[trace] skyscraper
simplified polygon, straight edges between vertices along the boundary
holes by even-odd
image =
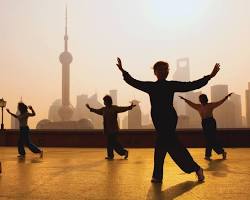
[[[72,106],[70,103],[70,63],[72,62],[73,58],[70,52],[68,52],[68,44],[67,25],[67,8],[66,6],[65,23],[65,27],[64,46],[64,52],[61,53],[59,57],[59,59],[62,65],[62,105],[58,111],[59,115],[60,116],[62,121],[70,121],[74,111]]]
[[[141,115],[142,115],[140,106],[139,105],[140,102],[137,100],[133,100],[130,102],[134,104],[135,105],[136,105],[133,109],[128,111],[128,129],[140,129],[142,128],[142,124]]]
[[[230,96],[230,100],[234,105],[235,122],[235,128],[241,128],[242,126],[242,111],[241,96],[237,94],[234,93],[234,94]]]
[[[236,127],[235,118],[235,107],[231,100],[227,100],[224,103],[214,110],[214,117],[216,118],[217,124],[219,128],[229,128]],[[211,87],[211,101],[214,102],[218,101],[225,97],[228,93],[228,85],[215,85]]]
[[[179,58],[181,59],[177,59],[177,67],[175,73],[174,71],[173,79],[179,81],[190,81],[190,71],[189,62],[189,58]],[[180,115],[186,115],[186,109],[185,111],[186,106],[183,100],[179,99],[179,97],[180,93],[175,93],[174,98],[174,106],[177,111],[177,114]],[[185,94],[182,94],[182,96],[185,96]]]
[[[248,88],[245,93],[246,107],[246,123],[247,127],[250,127],[250,81],[248,84]]]

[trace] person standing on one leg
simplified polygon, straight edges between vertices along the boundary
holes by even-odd
[[[173,98],[175,92],[185,92],[194,90],[202,87],[206,85],[210,79],[214,77],[220,69],[220,65],[217,63],[214,68],[211,74],[204,77],[198,80],[192,82],[166,81],[169,71],[169,67],[168,63],[161,61],[154,64],[154,73],[157,77],[157,81],[153,82],[147,81],[140,81],[135,79],[127,72],[123,69],[122,64],[120,58],[117,58],[117,66],[122,73],[125,81],[127,83],[133,87],[144,92],[148,93],[150,97],[151,107],[151,115],[157,134],[155,145],[154,160],[154,169],[152,178],[151,182],[161,183],[163,178],[163,169],[164,161],[167,151],[175,162],[183,171],[187,173],[196,172],[198,177],[198,181],[204,181],[203,169],[195,162],[190,154],[186,148],[182,146],[177,137],[175,133],[176,129],[177,120],[178,120],[177,114],[173,106]]]
[[[227,154],[224,150],[222,146],[218,141],[216,137],[216,129],[217,129],[216,125],[216,121],[213,116],[213,110],[225,102],[232,94],[233,93],[230,93],[218,102],[214,102],[208,103],[208,99],[206,95],[202,93],[199,97],[199,100],[201,104],[197,104],[181,96],[179,97],[182,99],[190,106],[199,112],[200,116],[201,116],[202,122],[203,131],[205,136],[206,141],[205,160],[210,160],[211,155],[213,149],[217,154],[221,154],[223,159],[226,159]]]
[[[107,137],[107,157],[104,159],[113,160],[114,156],[113,150],[126,159],[128,158],[128,151],[122,147],[122,146],[117,140],[117,136],[119,132],[119,128],[117,120],[117,114],[123,112],[133,109],[136,106],[132,104],[130,106],[126,107],[122,107],[114,105],[112,105],[112,100],[111,96],[107,95],[103,98],[105,107],[98,109],[91,108],[87,103],[86,106],[90,111],[103,116],[103,119],[104,133]]]
[[[21,102],[19,103],[18,104],[18,109],[20,113],[20,115],[16,115],[12,113],[11,113],[9,109],[6,109],[9,114],[18,119],[20,128],[20,132],[18,142],[18,148],[19,158],[25,158],[25,152],[24,145],[28,145],[26,146],[34,153],[40,154],[41,159],[43,156],[43,151],[39,149],[36,145],[33,144],[30,138],[29,133],[28,118],[31,117],[35,116],[35,112],[32,107],[33,106],[27,106],[23,103]],[[31,113],[27,111],[30,109]]]

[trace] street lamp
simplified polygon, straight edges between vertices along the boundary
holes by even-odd
[[[3,97],[1,100],[0,98],[0,105],[2,112],[2,117],[1,130],[4,130],[3,117],[3,109],[6,105],[6,103],[8,102],[4,101]]]

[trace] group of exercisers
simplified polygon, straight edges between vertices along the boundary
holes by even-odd
[[[189,173],[195,172],[198,178],[198,181],[202,181],[206,178],[203,173],[203,169],[195,162],[188,151],[180,142],[176,134],[176,128],[178,117],[173,105],[174,93],[177,92],[186,92],[201,88],[207,84],[209,80],[216,76],[216,75],[220,69],[220,64],[216,63],[211,73],[203,78],[190,82],[170,81],[166,80],[169,73],[169,66],[167,62],[159,61],[155,63],[153,67],[154,73],[157,79],[156,81],[140,81],[135,79],[126,71],[124,69],[120,58],[117,58],[117,67],[121,72],[125,82],[131,86],[148,94],[150,98],[151,108],[151,116],[156,132],[156,138],[154,150],[154,167],[151,182],[156,183],[161,183],[163,178],[163,167],[166,154],[167,152],[174,161],[184,172]],[[99,108],[92,108],[87,103],[86,106],[90,111],[102,116],[103,116],[103,121],[104,133],[107,138],[107,155],[106,159],[110,160],[114,159],[114,151],[126,159],[128,158],[128,151],[117,141],[117,137],[119,130],[117,119],[117,114],[123,112],[133,109],[136,106],[132,104],[126,107],[117,106],[112,104],[112,98],[107,94],[103,99],[105,107]],[[216,122],[213,116],[213,110],[224,102],[233,93],[231,93],[218,102],[208,103],[208,97],[204,94],[199,96],[200,104],[196,104],[181,96],[179,97],[182,99],[190,106],[198,111],[201,117],[203,130],[206,141],[205,159],[210,160],[212,149],[218,154],[221,154],[223,159],[226,159],[227,154],[226,153],[216,137]],[[18,103],[18,109],[21,113],[18,115],[11,113],[8,108],[6,111],[19,120],[20,124],[20,131],[18,143],[18,152],[20,158],[25,158],[24,144],[33,152],[40,154],[40,157],[43,157],[43,151],[32,143],[29,136],[29,128],[27,122],[29,117],[35,116],[35,112],[31,106],[27,106],[23,103]],[[31,112],[27,112],[29,108]]]

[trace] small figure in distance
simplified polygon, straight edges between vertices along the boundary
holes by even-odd
[[[107,139],[107,157],[104,158],[108,160],[113,160],[114,156],[113,150],[121,156],[124,156],[124,160],[128,158],[128,150],[124,149],[121,144],[117,141],[117,136],[119,132],[119,128],[117,120],[117,114],[120,113],[125,112],[132,109],[136,106],[132,102],[130,106],[124,107],[113,105],[111,96],[107,95],[103,97],[103,99],[105,107],[103,107],[99,109],[91,108],[87,103],[86,106],[90,111],[103,116],[103,120],[104,134],[106,135]]]
[[[220,101],[208,103],[208,100],[207,95],[203,94],[199,95],[199,100],[201,104],[197,104],[181,96],[178,96],[182,99],[191,107],[199,112],[200,116],[202,120],[202,124],[203,132],[205,136],[206,142],[205,159],[207,160],[211,160],[212,150],[214,150],[217,154],[221,154],[223,159],[226,159],[227,155],[219,141],[217,139],[216,135],[217,127],[215,118],[213,116],[213,110],[223,104],[233,93],[231,93],[227,95],[222,99]]]
[[[117,67],[122,73],[125,82],[131,86],[146,93],[150,96],[151,108],[151,115],[154,126],[156,130],[157,135],[155,144],[154,159],[154,168],[152,177],[151,182],[156,183],[162,183],[163,175],[163,170],[164,160],[167,153],[168,153],[174,161],[184,172],[189,173],[195,172],[198,178],[198,181],[204,181],[205,177],[203,173],[203,169],[194,161],[192,157],[188,151],[180,142],[176,134],[176,128],[178,117],[173,105],[173,98],[175,92],[185,92],[190,91],[201,88],[207,84],[209,80],[215,76],[220,69],[220,64],[216,63],[211,73],[204,77],[195,81],[190,82],[170,81],[166,80],[169,73],[169,66],[167,62],[161,61],[156,62],[153,67],[154,73],[157,79],[155,82],[151,81],[142,81],[134,79],[130,74],[123,69],[122,63],[120,58],[117,58]]]
[[[32,143],[29,133],[28,118],[31,117],[35,116],[36,114],[32,106],[28,106],[26,105],[22,102],[18,103],[18,109],[20,113],[19,115],[14,114],[8,109],[6,109],[7,112],[14,117],[18,119],[20,128],[20,132],[18,142],[18,151],[19,155],[18,158],[23,159],[25,158],[25,152],[24,145],[25,145],[34,153],[40,154],[40,158],[44,157],[43,156],[43,151],[38,148],[37,146]],[[32,112],[30,113],[29,111],[28,113],[28,109]]]

